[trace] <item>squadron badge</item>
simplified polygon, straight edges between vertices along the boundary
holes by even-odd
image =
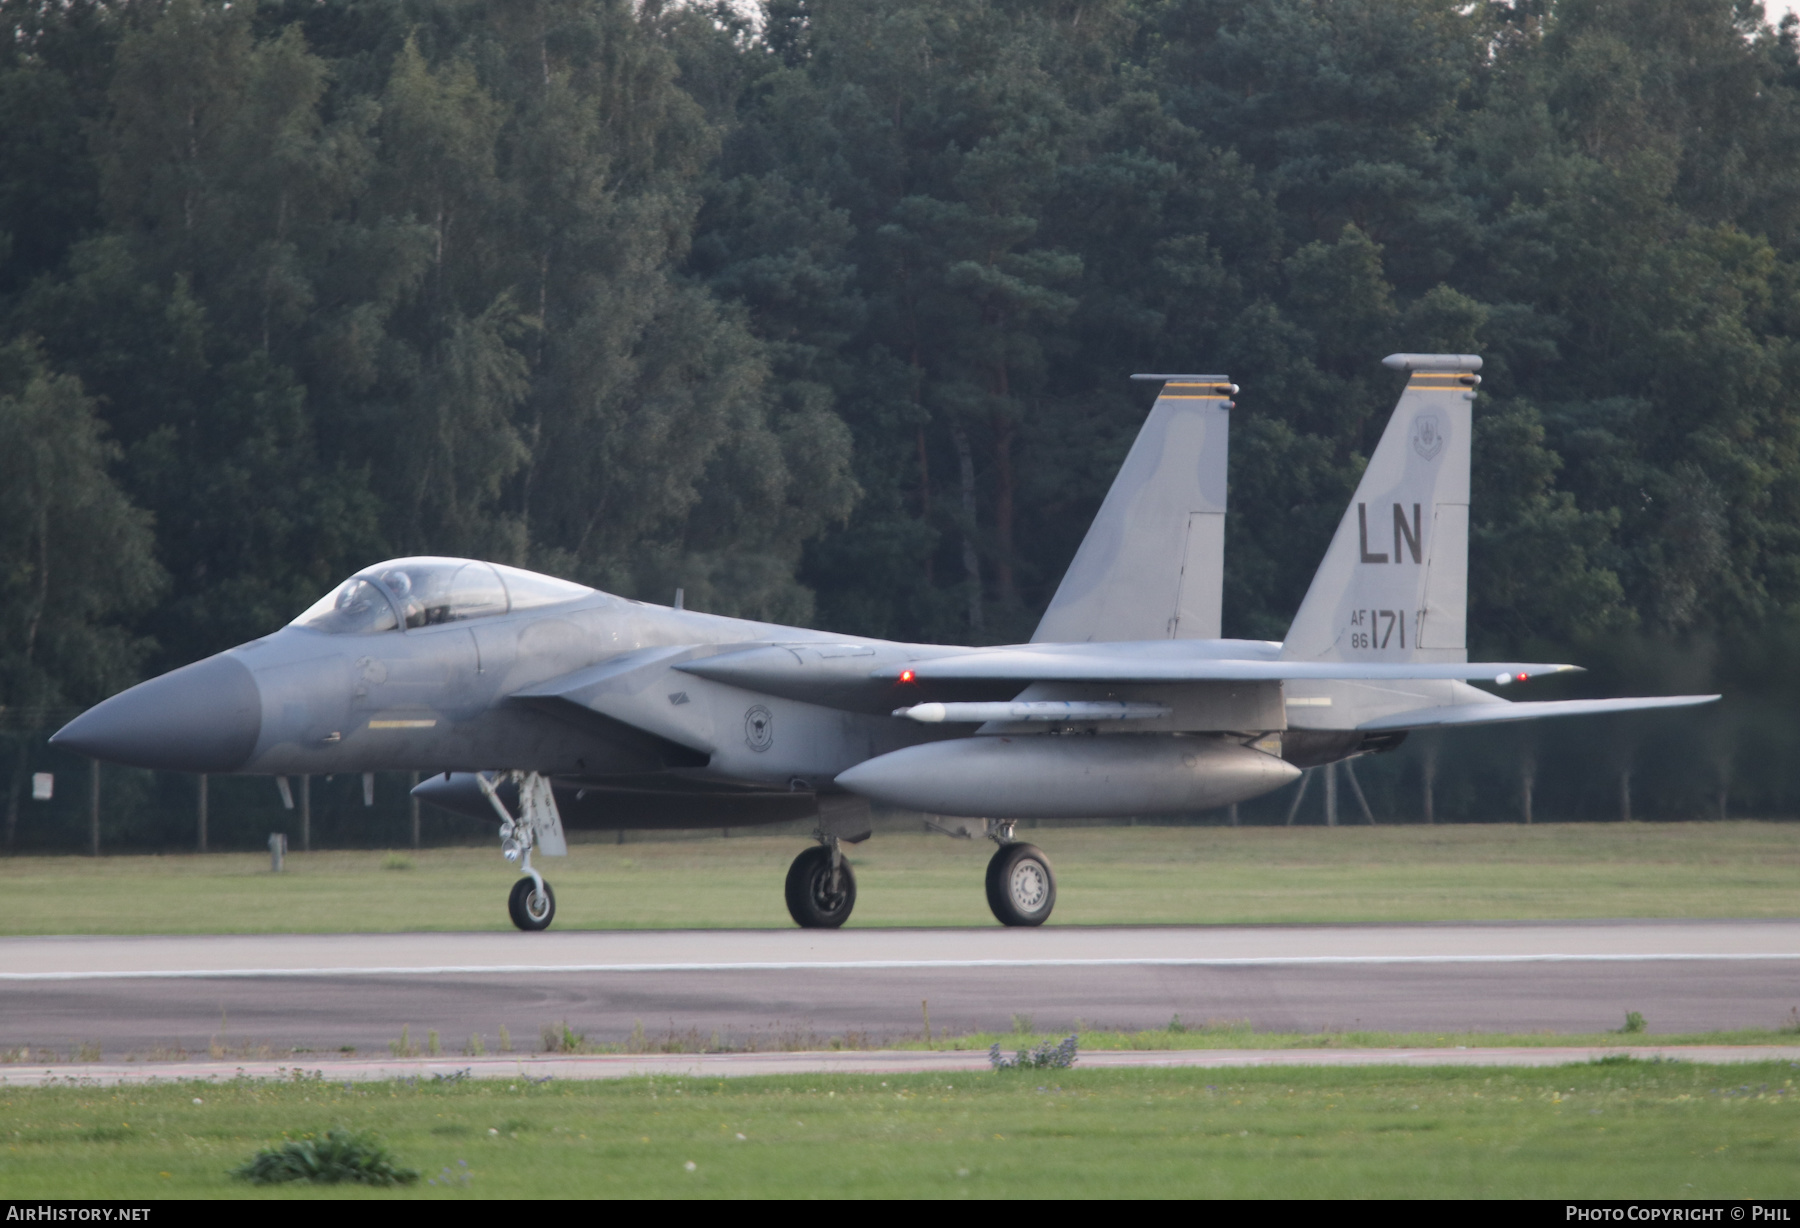
[[[1425,413],[1418,416],[1413,423],[1411,438],[1413,448],[1420,457],[1428,461],[1433,460],[1438,456],[1444,445],[1444,434],[1439,417],[1436,413]]]

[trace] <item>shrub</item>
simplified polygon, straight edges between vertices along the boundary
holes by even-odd
[[[414,1183],[420,1178],[417,1171],[400,1167],[386,1149],[373,1136],[331,1129],[322,1136],[290,1140],[277,1147],[264,1149],[230,1175],[260,1186],[300,1181],[318,1184],[354,1183],[383,1186]]]
[[[1057,1044],[1046,1042],[1027,1050],[1020,1050],[1015,1058],[1007,1058],[1001,1054],[999,1042],[994,1043],[990,1049],[989,1060],[995,1071],[1011,1069],[1068,1068],[1075,1063],[1077,1056],[1077,1036],[1072,1034]]]

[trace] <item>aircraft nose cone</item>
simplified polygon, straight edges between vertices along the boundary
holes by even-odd
[[[222,655],[208,658],[130,688],[92,708],[58,731],[50,740],[53,744],[94,758],[143,768],[196,772],[232,772],[248,762],[261,731],[261,694],[251,671],[234,657]]]

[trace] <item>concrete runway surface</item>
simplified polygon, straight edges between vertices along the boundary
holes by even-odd
[[[440,934],[0,938],[0,1050],[97,1045],[107,1058],[179,1052],[273,1059],[300,1050],[309,1061],[384,1054],[406,1025],[415,1044],[436,1029],[448,1054],[479,1033],[492,1052],[503,1024],[520,1052],[538,1051],[543,1027],[563,1024],[597,1042],[623,1042],[640,1024],[646,1037],[778,1049],[845,1036],[862,1046],[921,1035],[927,1007],[934,1034],[1010,1030],[1021,1015],[1037,1029],[1162,1027],[1176,1014],[1188,1024],[1243,1020],[1259,1030],[1541,1031],[1590,1032],[1618,1028],[1628,1010],[1642,1012],[1653,1034],[1785,1025],[1800,1005],[1800,920],[1214,927],[799,931],[650,931]]]

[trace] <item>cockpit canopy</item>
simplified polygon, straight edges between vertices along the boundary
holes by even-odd
[[[595,590],[561,579],[498,564],[456,558],[418,557],[386,561],[357,574],[302,613],[292,624],[334,634],[367,633],[414,628],[485,617],[570,601],[590,594]]]

